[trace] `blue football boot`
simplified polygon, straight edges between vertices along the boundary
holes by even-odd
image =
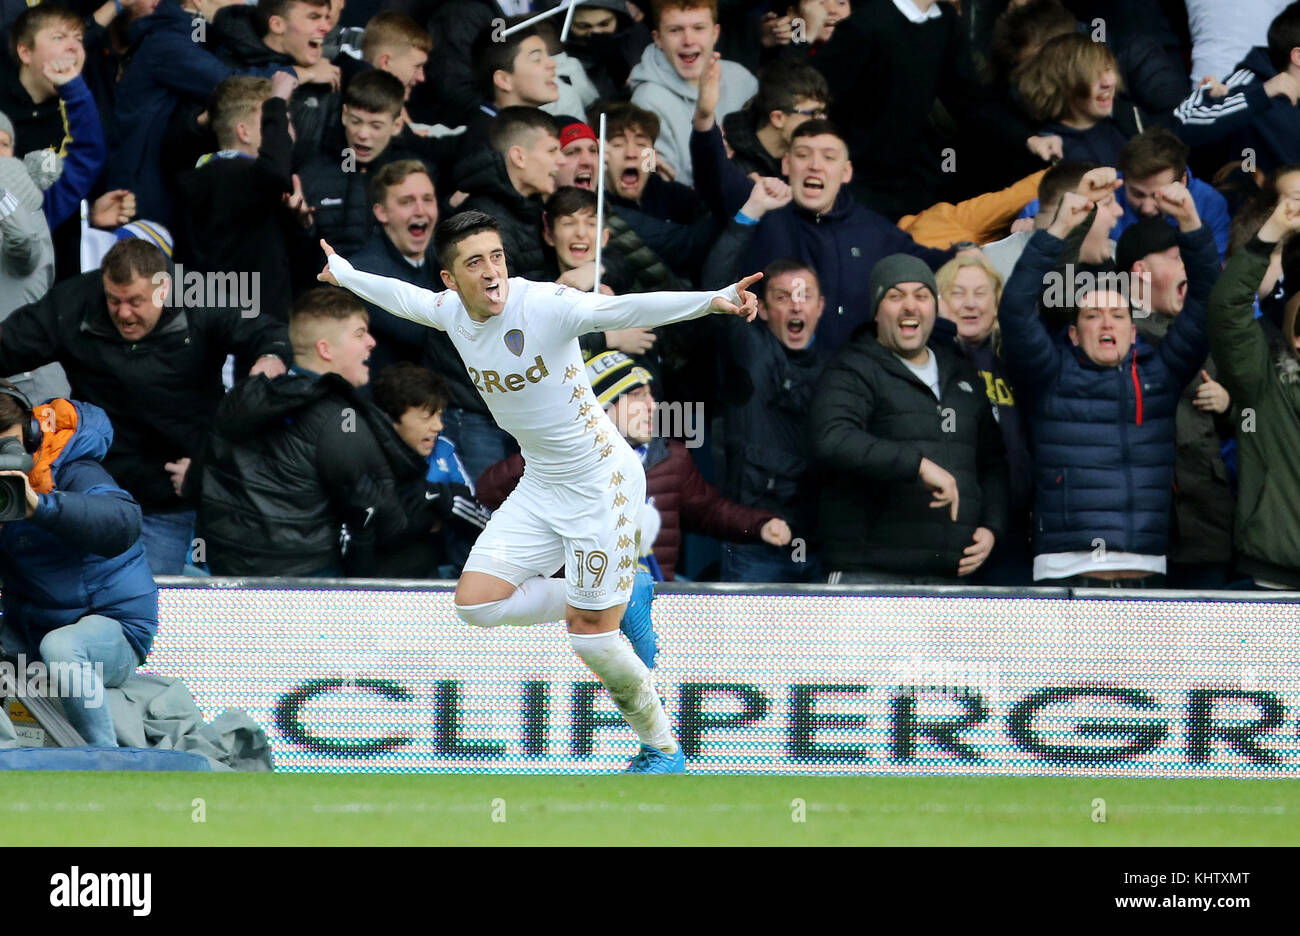
[[[686,773],[684,752],[679,743],[677,751],[671,754],[666,753],[652,747],[643,744],[638,753],[632,758],[626,773],[663,774],[682,774]]]
[[[654,630],[651,614],[651,607],[654,597],[654,580],[649,572],[639,569],[636,575],[631,595],[627,607],[620,623],[620,628],[632,644],[635,652],[647,668],[653,670],[657,651],[657,636]]]

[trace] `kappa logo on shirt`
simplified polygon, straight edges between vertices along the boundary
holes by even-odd
[[[470,341],[475,341],[477,337],[462,325],[457,325],[457,333],[461,336]]]

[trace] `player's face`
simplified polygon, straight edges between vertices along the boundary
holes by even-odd
[[[626,129],[623,133],[611,136],[606,145],[606,185],[621,197],[637,203],[642,196],[655,161],[654,141],[638,128],[632,127]]]
[[[450,271],[442,271],[443,284],[457,292],[471,317],[477,321],[484,321],[503,312],[508,296],[508,284],[506,258],[499,234],[494,231],[484,231],[465,238],[457,244],[457,255]]]
[[[374,206],[375,216],[384,227],[385,233],[403,256],[413,259],[423,259],[431,240],[433,227],[437,222],[437,204],[433,184],[426,174],[418,171],[406,177],[401,183],[389,187],[383,202]]]
[[[880,344],[902,357],[913,357],[922,350],[932,331],[936,314],[936,304],[934,295],[926,284],[915,283],[901,283],[889,289],[879,304],[876,315],[877,335]]]
[[[621,395],[607,410],[620,433],[633,446],[645,444],[651,440],[654,408],[656,404],[648,385],[643,385]]]
[[[442,429],[442,411],[433,412],[426,408],[411,407],[406,410],[399,421],[394,424],[396,431],[405,443],[422,457],[426,458],[432,453]]]
[[[357,163],[368,164],[383,152],[401,127],[400,114],[377,113],[354,109],[348,105],[342,105],[342,120],[348,145],[355,152]]]
[[[816,280],[809,272],[796,270],[778,275],[767,283],[764,298],[759,307],[759,315],[782,344],[793,350],[804,350],[811,342],[825,303]]]
[[[140,341],[152,331],[161,317],[167,292],[167,279],[162,277],[156,285],[151,279],[144,276],[136,276],[130,283],[124,284],[117,283],[103,275],[102,281],[110,319],[123,338],[128,341]]]
[[[522,42],[514,60],[514,69],[509,78],[510,89],[527,106],[539,106],[556,101],[560,95],[556,78],[556,61],[547,54],[545,41],[541,37],[532,36]]]
[[[550,229],[547,233],[547,239],[554,247],[562,270],[570,270],[582,264],[595,259],[596,238],[599,234],[595,214],[591,211],[580,211],[573,214],[560,216],[552,220]],[[607,228],[603,233],[602,247],[608,242],[609,232]]]
[[[1069,336],[1074,345],[1081,348],[1085,354],[1094,364],[1113,367],[1121,363],[1132,346],[1134,329],[1127,302],[1124,297],[1115,292],[1105,292],[1098,290],[1082,297],[1078,320],[1069,327]]]
[[[697,81],[702,73],[705,63],[711,59],[720,31],[720,25],[714,22],[713,15],[708,6],[692,9],[680,9],[666,10],[660,15],[658,27],[652,34],[655,44],[663,53],[679,76],[688,81]]]
[[[992,331],[997,319],[997,305],[994,284],[986,272],[978,267],[970,266],[959,269],[947,292],[940,299],[940,312],[943,317],[955,323],[959,337],[972,344],[977,344],[983,341]]]
[[[560,167],[557,181],[558,187],[573,186],[593,191],[596,187],[595,174],[597,170],[599,150],[596,141],[588,138],[583,138],[572,142],[562,150],[565,157],[564,165]]]
[[[324,40],[331,27],[329,6],[313,6],[305,3],[292,3],[283,18],[274,17],[281,25],[280,33],[284,52],[293,58],[296,64],[302,66],[312,66],[321,59]]]
[[[783,167],[790,181],[793,199],[801,208],[817,213],[827,212],[834,205],[841,187],[852,179],[852,169],[844,142],[832,134],[798,137],[783,160]]]

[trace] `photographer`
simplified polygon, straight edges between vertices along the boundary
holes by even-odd
[[[113,429],[104,411],[93,405],[59,398],[34,408],[7,380],[0,383],[0,505],[22,509],[26,518],[0,523],[0,575],[3,579],[3,623],[0,640],[5,652],[50,664],[70,664],[81,668],[81,693],[62,699],[69,720],[90,746],[115,747],[118,740],[103,688],[121,685],[146,658],[157,629],[157,591],[140,540],[141,508],[100,465],[112,441]]]

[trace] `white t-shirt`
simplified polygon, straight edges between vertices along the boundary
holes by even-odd
[[[1036,555],[1034,560],[1033,577],[1035,581],[1065,578],[1102,570],[1133,570],[1164,574],[1166,570],[1166,557],[1107,550],[1099,553],[1080,551]]]
[[[358,296],[398,316],[446,332],[498,426],[517,440],[530,474],[544,481],[573,481],[601,468],[600,450],[592,445],[592,420],[604,421],[601,434],[626,446],[592,392],[577,338],[588,332],[663,325],[697,318],[709,313],[711,301],[718,295],[738,304],[736,286],[720,292],[657,292],[618,296],[582,292],[553,282],[541,283],[510,277],[505,309],[482,324],[471,319],[456,291],[435,292],[395,279],[356,270],[337,253],[329,259],[329,270],[340,284]],[[585,397],[591,404],[576,421],[570,404]]]
[[[925,384],[930,388],[936,399],[940,399],[940,388],[939,375],[936,355],[927,348],[927,358],[925,363],[918,365],[907,359],[895,354],[898,359]]]
[[[1195,87],[1206,74],[1222,79],[1230,75],[1252,47],[1266,45],[1268,29],[1274,17],[1292,1],[1290,0],[1188,0],[1186,4],[1190,32],[1193,44],[1190,80]]]

